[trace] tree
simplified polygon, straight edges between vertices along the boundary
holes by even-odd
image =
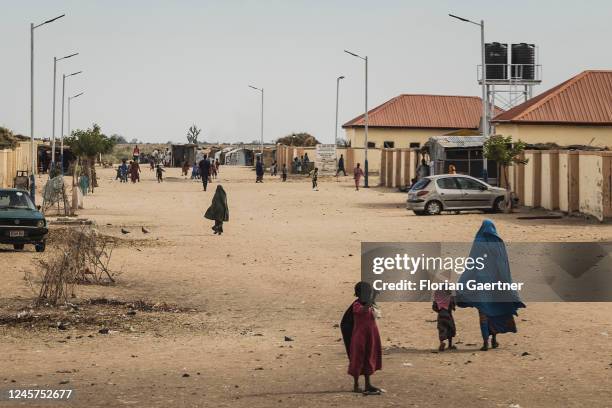
[[[198,138],[201,131],[196,125],[197,124],[193,124],[189,129],[187,133],[187,139],[188,143],[193,144],[198,144]]]
[[[90,181],[90,189],[93,194],[94,187],[98,187],[95,169],[96,155],[111,153],[117,141],[108,137],[101,133],[100,125],[94,124],[92,128],[85,130],[79,129],[72,132],[71,136],[65,138],[65,144],[69,146],[73,154],[78,157]]]
[[[320,143],[315,137],[305,132],[299,133],[293,133],[284,137],[282,137],[276,140],[276,143],[278,143],[289,146],[315,146]]]
[[[337,146],[340,147],[346,148],[351,147],[351,141],[347,139],[343,138],[338,138],[337,142]]]
[[[123,136],[118,134],[114,134],[110,136],[110,139],[114,140],[116,144],[126,144],[128,143],[127,139]]]
[[[503,180],[507,190],[504,201],[505,211],[511,212],[510,193],[510,186],[508,178],[508,168],[513,165],[518,164],[522,165],[526,164],[528,160],[521,157],[522,152],[525,150],[526,144],[520,140],[513,142],[511,136],[494,135],[488,138],[483,145],[484,155],[488,160],[496,161],[498,168],[498,185],[501,185],[500,180],[500,175],[503,174]]]

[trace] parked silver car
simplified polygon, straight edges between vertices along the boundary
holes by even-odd
[[[506,190],[502,188],[492,186],[471,176],[446,174],[426,177],[416,182],[408,192],[407,209],[411,210],[418,215],[437,215],[443,211],[480,210],[498,212],[503,210],[503,202]]]

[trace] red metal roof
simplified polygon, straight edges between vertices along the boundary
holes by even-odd
[[[496,116],[493,121],[499,123],[507,122],[514,123],[561,124],[596,125],[612,125],[612,71],[600,71],[590,70],[583,72],[539,95],[511,109]]]
[[[481,98],[468,96],[423,95],[421,94],[402,94],[369,111],[368,127],[432,128],[449,129],[478,129],[480,124],[482,109]],[[364,116],[363,114],[342,125],[343,128],[358,127],[364,127]]]

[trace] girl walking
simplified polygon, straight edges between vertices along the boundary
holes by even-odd
[[[445,350],[446,346],[445,341],[448,340],[448,346],[449,350],[454,350],[457,348],[452,343],[453,339],[456,335],[456,328],[454,319],[452,313],[455,309],[454,299],[451,292],[446,290],[436,290],[434,293],[433,305],[432,306],[433,311],[437,313],[437,326],[440,344],[438,350],[441,352]]]

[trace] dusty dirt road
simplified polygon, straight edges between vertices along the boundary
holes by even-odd
[[[95,220],[101,232],[131,241],[115,249],[112,266],[123,271],[116,286],[79,288],[78,298],[100,298],[177,305],[179,312],[139,311],[131,317],[119,306],[116,318],[106,322],[111,334],[98,334],[97,320],[59,330],[55,327],[0,324],[0,390],[33,388],[74,389],[74,398],[64,403],[0,401],[0,406],[143,407],[262,407],[279,406],[346,407],[358,404],[375,407],[392,406],[535,407],[599,407],[612,405],[612,304],[529,304],[517,320],[519,333],[500,336],[501,349],[479,353],[480,336],[475,309],[461,309],[456,312],[459,351],[434,353],[437,343],[435,316],[429,303],[382,304],[384,317],[378,322],[384,346],[383,369],[373,377],[374,383],[388,390],[385,395],[365,397],[351,393],[352,379],[346,374],[347,362],[337,324],[352,299],[353,284],[360,279],[360,241],[471,241],[484,216],[480,214],[415,217],[404,209],[405,194],[376,188],[354,192],[350,178],[321,180],[319,192],[312,192],[307,179],[282,183],[267,177],[264,184],[255,184],[251,169],[222,167],[219,179],[227,191],[231,218],[222,237],[215,236],[202,216],[213,195],[216,182],[204,193],[199,183],[181,178],[178,169],[168,169],[165,183],[156,184],[153,173],[146,168],[138,185],[115,183],[112,170],[100,170],[100,189],[85,199],[86,207],[78,215]],[[492,217],[507,241],[612,240],[612,227],[577,220],[519,221],[515,215],[497,215]],[[22,276],[39,254],[6,249],[0,252],[0,305],[4,311],[33,297]],[[132,231],[124,237],[121,227]],[[99,317],[108,312],[95,309]],[[151,232],[142,234],[141,225]]]

